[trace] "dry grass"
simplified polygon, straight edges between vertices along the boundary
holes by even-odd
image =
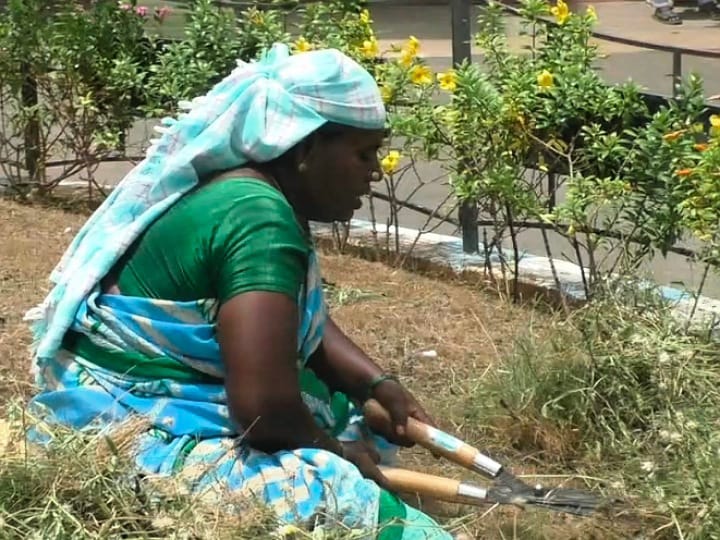
[[[547,306],[513,306],[493,290],[460,280],[400,270],[344,255],[325,253],[323,260],[324,276],[336,287],[334,317],[369,354],[388,369],[400,375],[443,429],[490,453],[525,475],[557,474],[558,478],[546,482],[562,482],[566,485],[578,484],[562,467],[579,448],[577,431],[559,429],[555,423],[530,422],[510,414],[496,415],[501,403],[490,403],[483,393],[489,378],[512,352],[518,339],[532,335],[541,340],[553,328],[556,317]],[[445,504],[431,504],[427,509],[477,538],[518,539],[595,539],[630,538],[638,525],[636,516],[600,516],[596,519],[559,516],[538,512],[496,507],[474,511],[467,507]],[[403,464],[409,468],[460,479],[468,479],[468,473],[444,461],[437,461],[421,448],[403,451]]]
[[[268,538],[268,532],[278,528],[274,518],[268,509],[245,499],[226,497],[223,501],[239,511],[229,513],[221,506],[189,495],[183,486],[168,479],[140,478],[133,474],[132,464],[123,452],[122,445],[146,425],[142,419],[133,419],[113,432],[103,436],[84,435],[57,427],[44,426],[43,432],[52,433],[55,443],[45,452],[36,447],[25,444],[22,411],[19,403],[12,403],[4,412],[11,421],[0,420],[0,538],[11,540],[30,538],[99,540],[109,538],[127,538],[189,540],[201,539],[228,540],[239,538]]]
[[[30,333],[22,320],[25,311],[43,299],[49,288],[48,275],[85,219],[83,214],[65,212],[57,209],[46,209],[39,206],[26,206],[0,200],[1,257],[0,262],[0,401],[11,392],[24,394],[27,390],[27,383],[29,379],[29,357]]]
[[[459,281],[438,280],[431,277],[390,268],[381,263],[373,263],[343,255],[326,254],[322,260],[325,279],[345,290],[366,291],[367,295],[355,301],[350,301],[335,308],[334,317],[359,345],[386,368],[398,374],[414,389],[423,395],[436,397],[438,403],[433,403],[436,415],[446,417],[452,408],[453,396],[463,396],[480,383],[484,376],[501,357],[510,351],[515,334],[538,324],[537,317],[545,318],[530,309],[510,306],[497,295],[484,289],[470,287]]]
[[[388,369],[400,375],[442,427],[484,449],[490,444],[484,437],[499,425],[482,416],[488,404],[483,402],[482,389],[488,375],[511,352],[515,338],[531,334],[540,339],[549,330],[552,314],[546,309],[534,309],[530,306],[511,306],[495,292],[477,285],[392,269],[380,263],[372,263],[344,255],[325,253],[322,259],[325,279],[334,285],[332,293],[335,320],[372,356]],[[84,221],[87,214],[37,206],[25,206],[0,199],[0,230],[4,231],[0,267],[0,395],[28,395],[28,349],[30,336],[22,319],[24,311],[42,299],[48,289],[47,276],[72,237]],[[511,509],[484,508],[479,511],[444,505],[440,510],[448,521],[470,533],[473,537],[534,539],[555,538],[628,538],[634,523],[618,528],[619,520],[571,518]],[[538,469],[537,460],[521,461],[524,447],[536,449],[544,445],[547,454],[567,452],[577,441],[553,426],[523,425],[511,420],[506,430],[509,446],[501,447],[496,440],[491,449],[499,459],[511,459],[516,471],[532,473]],[[404,451],[404,463],[411,467],[456,477],[467,477],[467,473],[429,457],[423,450]]]

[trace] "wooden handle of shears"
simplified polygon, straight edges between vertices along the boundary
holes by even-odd
[[[387,479],[391,490],[398,493],[417,494],[448,502],[469,504],[468,503],[482,504],[487,503],[487,493],[483,488],[448,478],[399,468],[380,466],[380,470]]]
[[[411,440],[429,450],[436,453],[457,464],[472,471],[479,472],[488,477],[493,478],[498,474],[503,466],[483,454],[477,449],[449,434],[409,416],[406,428],[406,436]],[[364,413],[366,421],[371,429],[376,429],[377,426],[386,425],[391,421],[389,414],[380,403],[373,399],[369,399],[364,405]]]
[[[399,468],[380,466],[380,470],[387,479],[393,492],[410,493],[425,495],[444,500],[451,499],[457,495],[460,482],[447,478]]]

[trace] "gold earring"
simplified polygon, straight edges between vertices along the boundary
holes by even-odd
[[[301,173],[306,173],[308,168],[305,162],[301,162],[298,166],[298,171]]]

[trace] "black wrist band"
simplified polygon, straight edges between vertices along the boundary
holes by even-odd
[[[367,387],[366,394],[366,400],[370,399],[376,387],[382,383],[386,381],[393,381],[399,384],[399,380],[396,376],[389,374],[380,374],[371,380]]]

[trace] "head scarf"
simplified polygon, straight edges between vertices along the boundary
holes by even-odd
[[[249,162],[266,162],[280,156],[327,122],[368,129],[382,129],[385,124],[385,111],[379,90],[372,76],[357,63],[339,51],[331,49],[308,52],[292,56],[285,45],[277,44],[256,63],[238,62],[238,67],[204,96],[178,105],[189,111],[176,119],[166,118],[157,130],[163,135],[148,150],[146,158],[131,170],[77,234],[50,277],[54,287],[38,310],[31,310],[27,318],[36,320],[37,358],[52,357],[56,352],[82,301],[89,295],[127,249],[152,222],[209,173],[237,167]]]

